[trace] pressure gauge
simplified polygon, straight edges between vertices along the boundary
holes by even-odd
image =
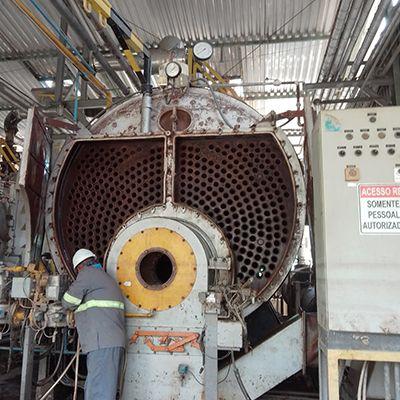
[[[196,43],[193,48],[193,53],[196,58],[201,61],[205,61],[211,58],[213,54],[213,48],[211,44],[207,42],[203,41]]]
[[[179,63],[172,61],[167,64],[165,68],[165,72],[167,76],[167,77],[172,79],[177,78],[180,74],[182,70],[182,69]]]

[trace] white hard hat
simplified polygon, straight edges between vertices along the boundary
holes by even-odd
[[[74,255],[72,260],[73,264],[74,269],[75,268],[81,263],[86,260],[90,258],[96,258],[96,255],[91,251],[87,249],[79,249]]]

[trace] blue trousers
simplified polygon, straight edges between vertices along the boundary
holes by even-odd
[[[125,350],[121,347],[112,347],[92,351],[87,354],[87,368],[88,372],[85,384],[85,400],[115,400],[119,382],[119,374],[121,367],[121,363],[123,356]]]

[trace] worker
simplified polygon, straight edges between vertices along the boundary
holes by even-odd
[[[74,254],[72,262],[77,275],[76,279],[65,293],[62,300],[64,308],[75,311],[75,321],[83,354],[87,352],[87,376],[85,384],[85,400],[115,400],[117,393],[119,378],[119,372],[126,344],[123,297],[118,285],[113,278],[106,273],[93,252],[87,249],[80,249]]]

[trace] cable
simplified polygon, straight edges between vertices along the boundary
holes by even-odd
[[[367,361],[365,372],[363,384],[362,393],[362,400],[367,400],[367,389],[368,371],[368,363]]]
[[[77,355],[76,359],[75,368],[75,374],[74,387],[73,400],[77,400],[78,379],[79,362],[80,344],[79,340],[78,338],[77,345],[77,351],[76,355]]]
[[[290,18],[282,25],[273,32],[270,36],[271,37],[275,35],[277,33],[294,19],[308,8],[314,3],[318,0],[312,0],[294,15]],[[225,76],[230,72],[237,66],[242,63],[242,61],[249,57],[252,54],[265,43],[261,43],[258,45],[252,50],[243,57],[235,64],[223,74]]]
[[[39,386],[43,386],[46,384],[55,376],[58,371],[61,364],[61,361],[64,354],[64,346],[65,332],[64,330],[61,340],[61,346],[58,360],[55,368],[51,375],[41,380],[37,381],[36,385]]]
[[[3,337],[3,336],[8,334],[10,332],[11,328],[11,324],[7,323],[5,324],[4,325],[4,326],[1,332],[0,331],[0,336]],[[6,331],[5,329],[8,325],[8,329]]]
[[[43,400],[54,390],[55,386],[59,383],[62,378],[66,373],[73,363],[78,353],[74,353],[76,354],[74,355],[65,369],[59,377],[54,383],[48,390],[39,400]]]
[[[138,29],[139,29],[160,41],[161,39],[158,35],[154,34],[151,32],[142,27],[143,26],[138,25],[132,21],[129,20],[125,18],[123,18],[124,21],[129,23],[136,27]]]
[[[188,369],[188,371],[192,376],[195,380],[196,382],[202,386],[205,386],[203,385],[205,384],[198,380],[198,379],[190,369]]]
[[[219,357],[213,357],[208,355],[204,352],[205,357],[210,358],[208,359],[216,360],[220,361],[225,359],[229,357],[230,356],[230,352],[229,352],[223,356]]]
[[[230,372],[231,366],[233,364],[229,364],[228,366],[228,370],[226,375],[222,380],[218,381],[218,385],[219,384],[225,381],[227,378]]]
[[[234,370],[234,374],[238,384],[246,400],[251,400],[251,398],[248,393],[244,385],[242,380],[238,369],[235,363],[234,354],[233,356],[233,351],[231,351],[231,357],[232,363]]]
[[[191,82],[201,81],[205,83],[206,85],[210,90],[216,107],[221,117],[227,126],[231,128],[231,129],[235,129],[227,119],[223,113],[217,100],[216,97],[214,90],[207,80],[204,78],[198,78]]]
[[[362,392],[364,381],[364,377],[366,370],[367,365],[367,361],[364,361],[361,371],[358,385],[357,396],[357,400],[362,400]]]
[[[205,384],[200,381],[190,369],[188,369],[188,371],[199,385],[204,386]],[[230,372],[231,364],[229,364],[227,373],[226,373],[225,377],[221,380],[216,383],[219,384],[225,381],[227,378]]]

